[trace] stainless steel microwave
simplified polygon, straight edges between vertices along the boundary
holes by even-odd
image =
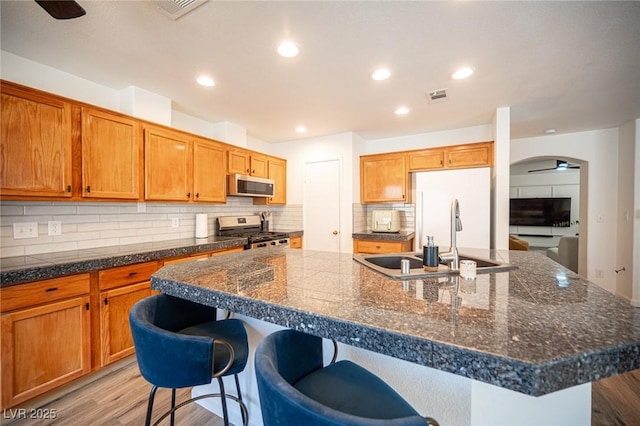
[[[252,176],[236,174],[228,175],[228,195],[238,196],[261,197],[273,197],[275,193],[275,184],[274,180]]]

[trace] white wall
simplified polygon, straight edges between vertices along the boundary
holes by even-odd
[[[616,269],[626,268],[616,274],[616,294],[632,301],[633,295],[634,251],[634,180],[637,179],[635,166],[636,122],[632,121],[620,127],[618,182],[618,203],[619,211],[617,217],[617,255]]]
[[[508,218],[509,212],[509,195],[510,163],[509,159],[510,155],[510,107],[497,108],[493,123],[494,143],[494,166],[492,170],[492,204],[491,221],[492,233],[491,248],[500,249],[508,249],[509,222]]]
[[[587,250],[587,266],[586,277],[611,292],[615,292],[615,277],[617,242],[617,198],[618,178],[617,174],[618,162],[618,128],[585,132],[518,139],[511,140],[511,164],[531,158],[550,156],[579,159],[588,163],[582,171],[587,173],[587,212],[580,212],[587,215],[586,223],[581,220],[581,236],[585,236],[585,225],[588,230],[586,246]],[[596,276],[596,269],[603,272],[602,278]],[[581,178],[581,184],[584,185],[585,180]]]

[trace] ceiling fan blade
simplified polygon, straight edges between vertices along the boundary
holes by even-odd
[[[86,14],[86,12],[76,1],[70,0],[35,0],[42,8],[54,18],[60,20],[77,18]]]
[[[528,173],[534,172],[545,171],[552,170],[556,170],[556,168],[554,167],[552,168],[545,168],[541,169],[529,170]]]

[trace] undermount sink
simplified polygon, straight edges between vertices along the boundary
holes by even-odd
[[[422,253],[397,253],[395,254],[354,254],[353,259],[375,271],[394,279],[402,280],[420,278],[425,278],[460,274],[458,270],[451,270],[445,265],[440,265],[438,271],[425,271],[423,267],[422,258]],[[500,272],[515,269],[518,267],[508,264],[499,262],[493,260],[460,254],[458,260],[471,260],[477,262],[477,274],[495,272]],[[410,263],[410,272],[405,274],[401,273],[401,260],[408,260]]]

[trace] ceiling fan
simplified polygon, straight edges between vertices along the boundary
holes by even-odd
[[[556,167],[547,168],[531,170],[528,171],[529,173],[542,171],[555,170],[575,169],[579,169],[580,167],[579,165],[575,164],[571,164],[565,161],[561,160],[556,160]]]
[[[77,18],[86,14],[86,12],[76,1],[70,0],[35,0],[42,8],[54,18],[62,20]]]

